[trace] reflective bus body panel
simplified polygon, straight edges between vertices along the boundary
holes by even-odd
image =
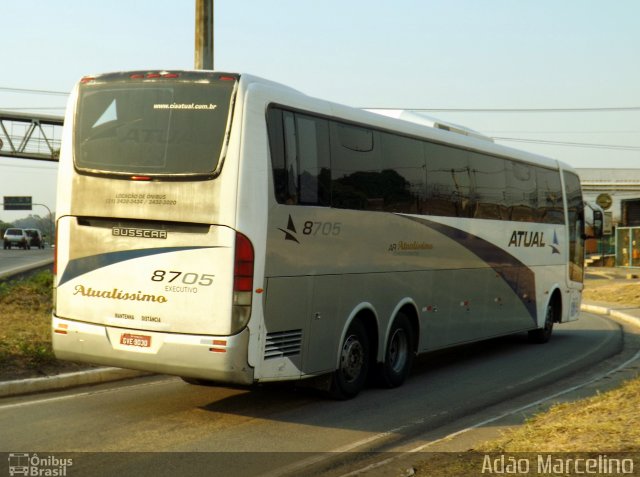
[[[243,74],[238,85],[227,152],[218,176],[210,180],[138,182],[77,173],[73,168],[71,127],[65,129],[59,175],[57,303],[53,323],[55,352],[63,358],[236,383],[296,379],[331,372],[337,368],[340,343],[351,320],[365,312],[374,320],[376,361],[383,361],[390,326],[400,309],[416,314],[418,353],[543,327],[547,307],[554,293],[561,293],[561,321],[577,320],[582,284],[569,280],[569,237],[566,224],[507,221],[286,204],[277,202],[266,114],[272,105],[349,123],[366,124],[378,130],[537,164],[560,173],[567,166],[489,143],[320,101],[275,84]],[[232,303],[234,239],[238,231],[252,242],[255,256],[250,321],[238,334],[230,324]],[[73,124],[74,94],[65,124]]]

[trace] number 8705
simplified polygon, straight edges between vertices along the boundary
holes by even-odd
[[[214,274],[200,274],[189,272],[185,273],[178,271],[155,270],[150,280],[157,282],[164,282],[171,283],[176,281],[188,285],[192,285],[209,286],[213,284]]]

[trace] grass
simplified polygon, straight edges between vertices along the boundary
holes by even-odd
[[[416,476],[440,476],[481,475],[485,456],[490,455],[494,459],[502,455],[520,459],[525,457],[533,464],[541,453],[569,453],[553,455],[566,460],[576,456],[591,458],[606,454],[613,456],[623,452],[634,453],[625,456],[634,456],[637,464],[640,451],[640,378],[635,378],[616,389],[584,399],[555,405],[547,411],[534,416],[523,424],[502,434],[499,438],[482,443],[466,453],[436,454],[416,467]],[[573,475],[575,474],[552,474],[547,475]]]
[[[0,282],[0,379],[11,379],[48,373],[55,364],[56,360],[51,347],[50,328],[52,305],[52,274],[48,272],[41,272],[27,279],[21,280]]]
[[[640,452],[640,378],[636,378],[613,390],[574,402],[557,404],[544,413],[537,415],[521,426],[505,434],[501,438],[486,443],[476,449],[481,451],[502,452]]]

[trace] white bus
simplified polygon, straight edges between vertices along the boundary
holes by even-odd
[[[55,302],[52,322],[54,351],[59,358],[178,375],[193,383],[255,383],[320,377],[333,397],[355,397],[370,376],[386,387],[400,386],[407,377],[415,354],[525,331],[534,342],[548,341],[554,323],[578,319],[583,283],[584,210],[578,176],[564,163],[496,145],[490,141],[314,99],[287,87],[249,75],[198,71],[138,71],[83,77],[72,94],[65,121],[58,185]]]

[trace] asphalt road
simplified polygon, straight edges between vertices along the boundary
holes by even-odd
[[[543,345],[528,345],[525,335],[518,335],[424,356],[417,361],[410,379],[400,388],[391,390],[367,389],[354,400],[343,402],[331,401],[312,391],[280,385],[249,390],[187,385],[178,378],[151,377],[60,392],[0,399],[0,452],[36,452],[41,456],[71,452],[74,459],[73,475],[277,475],[308,475],[312,468],[326,466],[329,461],[364,452],[392,449],[420,435],[451,424],[473,413],[563,379],[616,353],[622,348],[622,332],[618,325],[602,317],[584,314],[578,322],[557,326],[551,341]],[[303,473],[297,466],[301,463],[307,466]]]
[[[0,279],[32,268],[46,265],[53,262],[53,248],[41,249],[37,249],[33,248],[29,250],[25,250],[13,248],[8,250],[0,249]]]

